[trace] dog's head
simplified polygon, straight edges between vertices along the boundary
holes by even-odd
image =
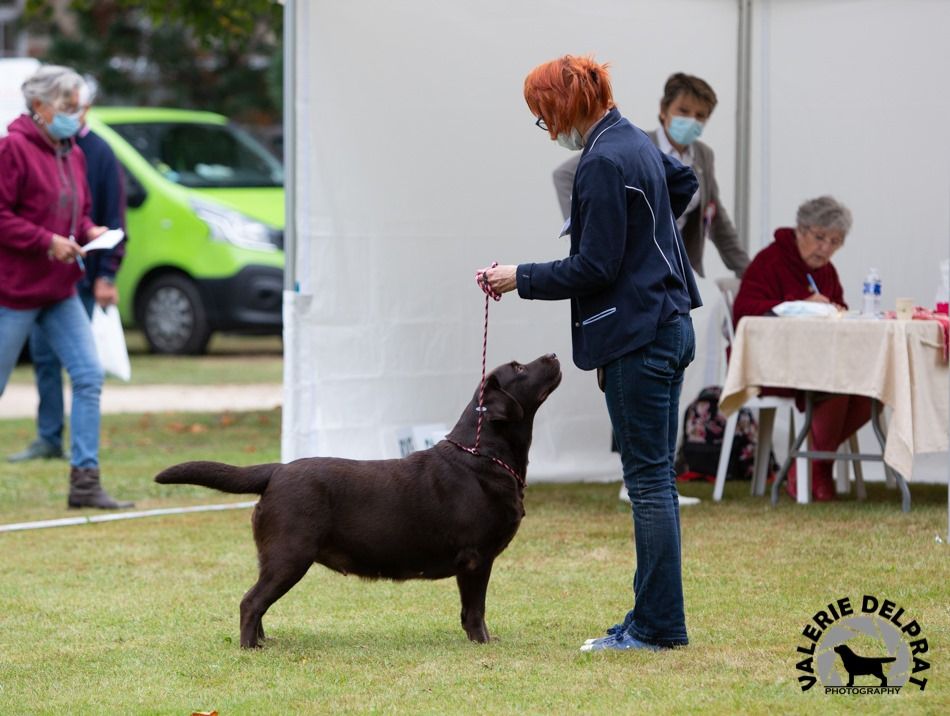
[[[560,383],[562,377],[560,363],[554,354],[547,354],[527,364],[522,364],[515,361],[499,366],[486,376],[480,407],[480,386],[476,387],[473,397],[455,427],[448,436],[453,442],[467,446],[475,444],[479,414],[482,418],[480,438],[484,447],[493,447],[504,453],[523,453],[522,458],[526,460],[535,414],[540,406]]]
[[[474,396],[456,425],[447,437],[449,441],[468,450],[468,446],[477,447],[483,453],[502,460],[521,476],[525,474],[535,414],[540,406],[560,383],[562,376],[559,362],[555,355],[549,353],[525,365],[514,361],[497,367],[486,377],[480,405],[480,386],[476,388]],[[482,417],[479,433],[478,415]]]
[[[483,399],[484,417],[490,421],[519,422],[533,417],[539,407],[561,382],[562,376],[558,359],[554,354],[547,354],[525,365],[514,361],[497,367],[486,377]],[[478,405],[478,389],[473,402]]]

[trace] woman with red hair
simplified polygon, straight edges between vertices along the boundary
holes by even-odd
[[[569,257],[552,262],[497,266],[477,272],[498,293],[516,290],[523,299],[570,300],[574,364],[583,370],[597,370],[622,458],[624,481],[632,504],[637,566],[633,581],[634,605],[621,622],[607,630],[608,636],[587,641],[581,651],[646,649],[655,650],[688,644],[682,591],[680,522],[673,464],[683,371],[694,356],[695,340],[689,310],[702,304],[676,223],[699,185],[692,171],[658,151],[644,133],[622,116],[614,104],[607,68],[590,58],[568,55],[534,68],[524,80],[524,97],[538,127],[565,148],[582,152],[574,179],[569,229],[571,242]]]

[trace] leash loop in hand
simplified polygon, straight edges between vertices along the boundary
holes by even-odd
[[[476,272],[475,277],[476,281],[487,297],[491,297],[493,300],[498,301],[502,298],[502,294],[495,291],[491,286],[488,280],[486,270],[480,270]],[[493,261],[489,268],[497,267],[498,263]]]

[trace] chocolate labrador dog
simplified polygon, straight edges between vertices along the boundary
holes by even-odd
[[[396,460],[360,461],[336,458],[307,458],[287,464],[276,463],[245,467],[202,461],[182,463],[166,469],[154,478],[158,483],[200,485],[231,493],[252,493],[262,495],[251,516],[259,560],[259,578],[240,604],[240,646],[256,648],[264,637],[262,618],[270,606],[292,588],[315,562],[346,575],[397,580],[456,578],[461,598],[461,623],[468,637],[477,643],[490,640],[484,618],[486,593],[493,562],[514,537],[522,519],[524,480],[535,412],[561,381],[560,363],[552,353],[525,365],[515,362],[500,366],[487,375],[480,412],[478,390],[447,438],[431,448]]]

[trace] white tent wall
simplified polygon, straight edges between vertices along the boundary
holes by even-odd
[[[871,266],[882,273],[885,308],[893,309],[896,296],[909,296],[932,308],[940,258],[947,258],[950,239],[950,133],[930,123],[950,114],[950,93],[945,91],[950,60],[950,4],[944,0],[762,0],[758,1],[753,59],[753,233],[750,238],[753,252],[770,242],[774,227],[792,224],[800,200],[829,193],[844,201],[854,212],[854,225],[844,248],[833,257],[850,304],[859,306],[862,280]]]
[[[707,137],[719,152],[718,177],[730,202],[733,166],[737,6],[734,0],[708,0],[551,2],[534,0],[457,3],[429,0],[401,3],[369,1],[295,3],[295,62],[296,182],[294,186],[298,292],[288,292],[285,303],[287,367],[283,460],[315,454],[370,458],[397,456],[396,429],[419,424],[453,423],[479,383],[484,298],[473,281],[474,270],[495,260],[505,263],[552,260],[567,254],[567,239],[557,239],[561,223],[550,171],[569,156],[535,127],[522,98],[523,77],[536,64],[572,51],[610,62],[617,103],[627,116],[645,129],[654,128],[664,80],[675,69],[700,74],[716,87],[723,110],[710,125]],[[510,294],[489,309],[488,367],[513,359],[526,361],[553,351],[563,359],[565,379],[537,416],[530,479],[618,479],[620,462],[610,451],[609,421],[592,373],[579,372],[571,363],[568,303],[525,302]]]

